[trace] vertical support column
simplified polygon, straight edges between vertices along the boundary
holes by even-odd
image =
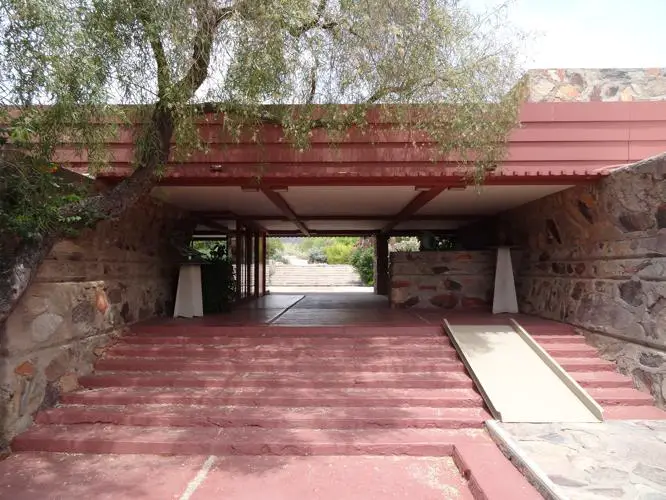
[[[254,288],[253,293],[255,298],[257,298],[261,295],[260,290],[260,234],[255,231],[253,241],[254,239],[254,250],[253,254],[254,264]]]
[[[237,222],[235,234],[235,263],[236,267],[235,271],[236,277],[236,300],[240,301],[242,297],[242,255],[243,251],[242,242],[242,235],[240,226]]]
[[[261,264],[262,268],[261,287],[261,296],[266,295],[267,291],[267,271],[268,273],[267,265],[267,237],[266,233],[262,233],[261,238]]]
[[[375,294],[387,296],[389,295],[389,259],[388,234],[380,233],[375,236]]]

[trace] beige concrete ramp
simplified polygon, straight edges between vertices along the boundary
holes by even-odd
[[[511,325],[451,325],[444,319],[444,329],[458,352],[494,417],[503,422],[530,422],[534,423],[557,422],[598,422],[603,420],[602,409],[556,361],[552,359],[518,323],[511,319]]]

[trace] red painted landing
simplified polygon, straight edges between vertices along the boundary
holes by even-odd
[[[467,449],[453,457],[369,456],[332,456],[310,457],[288,456],[200,456],[106,455],[47,453],[24,453],[14,455],[0,464],[0,497],[15,500],[56,500],[65,499],[122,500],[126,499],[147,500],[187,499],[198,500],[254,500],[268,498],[272,500],[338,500],[400,499],[439,500],[444,499],[471,500],[476,498],[519,499],[539,499],[527,484],[521,491],[500,480],[487,480],[513,474],[512,465],[505,461],[499,462],[493,444],[488,444],[480,447]],[[480,478],[469,472],[471,465],[477,473],[484,472]]]

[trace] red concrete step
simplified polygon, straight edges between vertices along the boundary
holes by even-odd
[[[238,359],[272,359],[286,357],[291,359],[298,358],[352,358],[385,359],[410,357],[419,359],[424,358],[458,359],[455,349],[451,345],[433,346],[426,348],[402,347],[366,348],[294,348],[286,346],[277,347],[273,346],[236,348],[213,346],[171,345],[127,345],[119,344],[106,351],[106,356],[115,357],[162,357],[196,359],[215,359],[219,358]]]
[[[97,405],[145,404],[169,404],[269,406],[296,406],[300,407],[327,406],[369,407],[378,406],[386,407],[419,406],[450,408],[479,408],[484,404],[480,395],[471,389],[349,389],[233,389],[229,388],[211,389],[172,389],[149,387],[114,387],[108,388],[75,392],[61,395],[62,404]]]
[[[651,395],[631,388],[591,388],[586,390],[597,402],[603,406],[648,406],[655,403]]]
[[[550,335],[541,334],[537,335],[534,335],[534,339],[546,349],[550,344],[554,344],[558,345],[565,344],[570,345],[572,344],[587,345],[585,339],[582,335]]]
[[[609,406],[604,409],[604,417],[608,420],[666,420],[666,412],[653,406]]]
[[[273,455],[296,456],[321,455],[395,455],[428,456],[450,456],[457,445],[473,442],[487,442],[488,438],[482,430],[469,429],[465,431],[442,429],[371,429],[353,430],[277,429],[198,427],[181,428],[175,427],[141,427],[100,424],[82,424],[78,425],[35,425],[12,441],[13,452],[40,451],[76,453],[152,454],[173,455]]]
[[[573,358],[558,356],[553,356],[554,359],[567,371],[571,373],[575,379],[575,372],[584,372],[607,371],[613,372],[617,369],[615,363],[598,358]]]
[[[238,326],[234,327],[224,326],[166,325],[136,326],[132,331],[135,335],[178,336],[215,336],[247,338],[307,338],[348,337],[352,338],[386,336],[395,338],[416,337],[434,337],[441,334],[442,330],[441,326],[437,325],[409,326],[336,326],[328,327],[324,326],[310,327],[264,326]]]
[[[551,356],[582,358],[586,358],[591,357],[598,358],[598,350],[590,345],[574,343],[570,344],[560,343],[562,344],[553,343],[542,346]]]
[[[254,347],[275,346],[313,348],[345,348],[354,347],[359,348],[364,347],[369,348],[400,347],[418,347],[427,348],[433,346],[450,345],[448,338],[435,336],[413,337],[316,337],[275,337],[267,338],[245,337],[209,336],[194,336],[180,335],[176,336],[151,334],[152,335],[133,335],[123,336],[121,344],[179,345],[205,345],[239,347]]]
[[[363,372],[318,374],[314,373],[248,373],[242,374],[230,372],[226,374],[206,375],[185,375],[181,373],[155,373],[119,372],[106,373],[98,372],[94,375],[79,377],[79,383],[84,387],[107,387],[111,386],[130,387],[134,386],[149,387],[212,388],[234,387],[239,388],[345,388],[349,387],[374,388],[471,388],[474,384],[461,367],[460,371],[432,374],[413,374],[378,372]]]
[[[171,372],[226,373],[230,376],[243,374],[250,372],[281,373],[281,372],[352,373],[356,371],[398,373],[427,373],[436,378],[436,373],[459,372],[464,369],[462,363],[456,359],[426,360],[398,359],[392,362],[349,359],[325,359],[316,361],[281,359],[247,362],[220,359],[208,361],[202,361],[166,358],[103,358],[96,363],[95,368],[100,371],[153,372],[167,370]]]
[[[617,372],[603,371],[601,372],[574,372],[572,375],[575,380],[585,389],[594,388],[634,388],[633,380]]]
[[[303,408],[283,407],[255,407],[241,406],[227,407],[193,406],[185,407],[180,405],[93,406],[63,406],[38,413],[36,423],[62,425],[100,423],[135,426],[166,426],[189,427],[212,426],[224,428],[250,426],[261,428],[314,428],[351,429],[368,427],[403,428],[480,428],[490,416],[483,408],[445,408],[419,407],[409,408],[383,407],[307,407]]]

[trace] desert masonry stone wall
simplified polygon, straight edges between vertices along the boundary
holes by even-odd
[[[430,252],[396,252],[390,254],[390,303],[393,308],[432,308],[451,309],[490,308],[494,276],[495,258],[494,252],[482,251],[434,251]]]
[[[595,334],[590,337],[610,359],[616,360],[622,371],[632,374],[638,386],[650,390],[662,407],[666,402],[666,154],[617,170],[597,184],[569,189],[513,210],[499,217],[502,228],[525,251],[517,270],[517,285],[521,311],[569,323]]]
[[[169,313],[172,309],[179,258],[172,241],[188,240],[192,227],[186,214],[172,207],[146,200],[131,209],[119,220],[102,222],[93,230],[85,230],[77,239],[58,242],[40,268],[34,282],[26,292],[0,334],[0,447],[31,423],[34,412],[40,407],[53,404],[60,393],[76,389],[78,376],[91,372],[93,362],[107,344],[133,322]]]
[[[533,70],[529,71],[529,88],[528,101],[533,102],[588,102],[645,101],[666,100],[666,69],[662,68],[645,69],[641,68],[630,68],[626,69],[553,69]]]

